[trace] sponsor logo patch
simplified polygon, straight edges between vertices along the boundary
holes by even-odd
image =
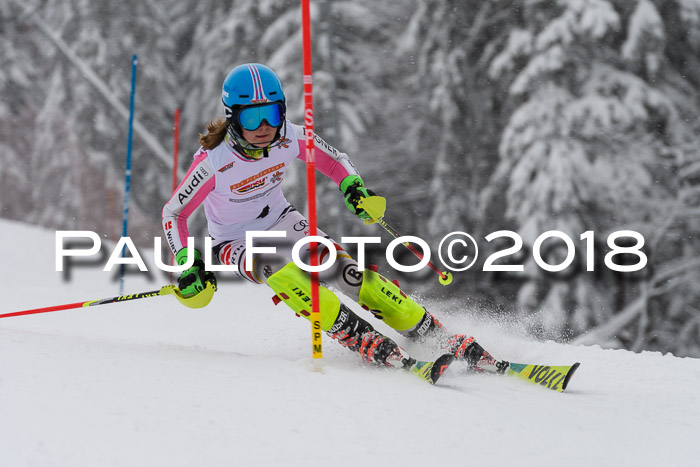
[[[265,186],[266,180],[265,178],[264,178],[257,181],[242,187],[237,190],[236,189],[236,193],[243,194],[254,191],[261,188]]]
[[[273,174],[272,178],[277,178],[281,180],[282,173],[278,171],[284,168],[284,163],[281,163],[264,170],[253,176],[247,178],[235,184],[229,186],[232,193],[243,194],[262,188],[271,178],[267,177],[268,175]]]
[[[235,161],[233,161],[228,164],[224,166],[219,169],[218,170],[219,173],[223,173],[228,170],[231,169],[234,165]]]

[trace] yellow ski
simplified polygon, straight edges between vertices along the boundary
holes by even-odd
[[[571,378],[580,365],[578,362],[570,366],[552,366],[528,364],[509,363],[508,367],[504,374],[517,377],[522,380],[554,390],[558,392],[562,392],[566,389]]]

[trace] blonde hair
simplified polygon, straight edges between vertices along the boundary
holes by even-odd
[[[218,146],[224,139],[227,133],[229,123],[225,118],[220,117],[215,120],[211,121],[206,125],[207,133],[206,135],[200,134],[199,142],[205,150],[211,150]]]

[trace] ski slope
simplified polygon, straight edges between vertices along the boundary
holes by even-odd
[[[324,338],[323,373],[311,371],[310,326],[282,305],[273,306],[267,287],[224,281],[209,307],[198,310],[185,309],[173,297],[159,297],[81,309],[0,319],[0,467],[41,466],[100,467],[121,466],[355,466],[359,465],[414,466],[442,465],[467,466],[700,466],[700,360],[649,352],[641,353],[534,341],[518,331],[518,325],[497,323],[470,314],[452,314],[436,303],[430,308],[455,330],[470,332],[496,357],[524,363],[582,364],[565,393],[561,394],[508,377],[466,374],[460,363],[455,363],[434,387],[409,374],[363,366],[355,354]],[[67,283],[55,270],[55,232],[0,220],[0,282],[4,294],[0,313],[119,295],[118,281],[99,267],[78,269]],[[168,281],[154,268],[152,278],[128,276],[126,292],[155,290]],[[415,348],[374,319],[373,323],[421,359],[432,357],[425,349]]]

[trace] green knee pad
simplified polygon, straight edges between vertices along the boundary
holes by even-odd
[[[372,311],[376,317],[383,320],[390,326],[398,331],[405,331],[410,330],[418,324],[426,313],[425,309],[401,291],[398,285],[388,280],[381,275],[374,271],[367,269],[363,273],[363,281],[359,295],[359,303]]]
[[[276,293],[278,297],[288,305],[297,314],[311,320],[312,305],[311,296],[311,281],[309,275],[293,263],[289,263],[268,278],[267,283]],[[326,331],[331,329],[338,316],[340,308],[340,302],[336,295],[325,287],[319,285],[319,308],[321,316],[321,330]]]

